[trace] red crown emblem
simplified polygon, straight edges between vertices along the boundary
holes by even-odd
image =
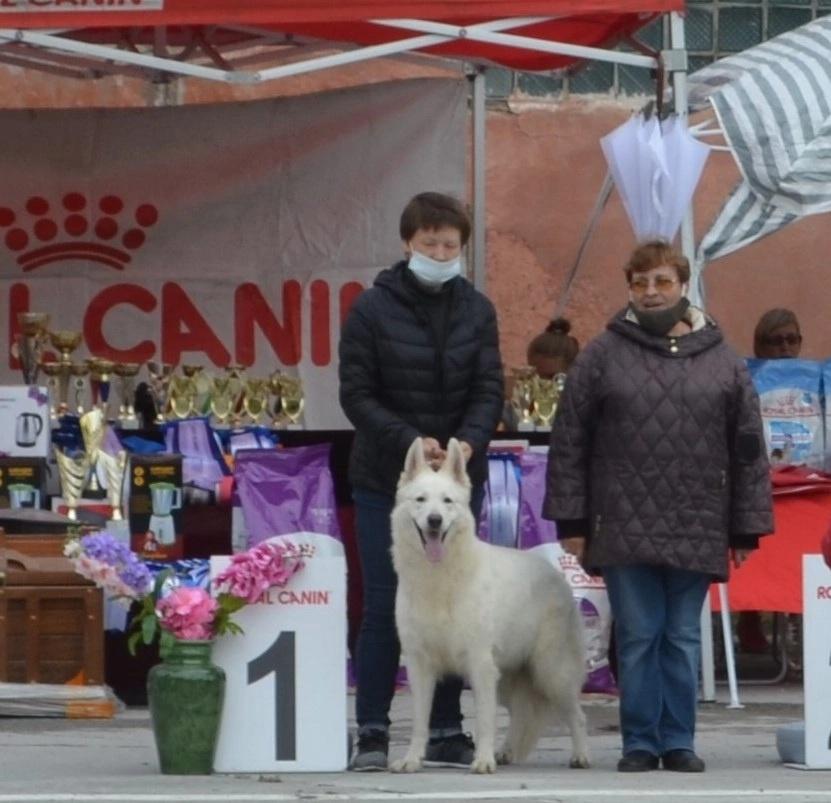
[[[142,203],[131,213],[125,207],[124,201],[116,195],[104,196],[95,204],[80,192],[71,192],[63,196],[59,207],[53,207],[44,197],[32,196],[25,203],[26,214],[19,215],[10,207],[0,207],[0,230],[5,229],[5,244],[11,251],[19,254],[17,261],[26,272],[50,263],[70,259],[83,259],[98,262],[121,271],[132,258],[130,254],[143,246],[146,238],[145,230],[153,226],[158,220],[158,209],[150,203]]]

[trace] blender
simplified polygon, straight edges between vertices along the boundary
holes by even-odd
[[[32,508],[40,508],[40,491],[30,484],[20,483],[8,485],[9,504],[11,509]]]
[[[149,485],[151,495],[152,513],[149,524],[148,530],[153,533],[157,542],[161,545],[171,545],[175,543],[176,534],[172,511],[181,508],[182,498],[181,489],[168,482],[154,482]]]

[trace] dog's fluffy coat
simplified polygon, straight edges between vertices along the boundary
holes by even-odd
[[[475,700],[475,755],[471,770],[480,773],[494,772],[497,764],[523,759],[534,747],[543,727],[556,715],[565,720],[573,740],[571,767],[588,767],[585,719],[579,700],[585,673],[585,653],[581,619],[566,581],[554,567],[536,555],[484,543],[475,536],[475,522],[469,508],[470,486],[461,449],[457,441],[451,440],[444,465],[436,472],[424,460],[422,439],[417,439],[408,451],[398,488],[392,519],[392,555],[398,579],[396,622],[408,673],[414,707],[412,739],[405,757],[392,765],[393,770],[411,772],[420,768],[429,733],[429,715],[436,681],[447,674],[463,675],[471,684]],[[495,754],[496,699],[510,710],[510,723],[503,747]]]

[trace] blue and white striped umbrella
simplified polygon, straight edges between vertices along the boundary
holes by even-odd
[[[803,216],[831,211],[831,18],[824,17],[736,55],[720,60],[690,76],[690,107],[696,109],[711,103],[728,145],[743,175],[699,246],[696,263],[701,266],[780,229]]]

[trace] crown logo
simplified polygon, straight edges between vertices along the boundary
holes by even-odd
[[[0,207],[0,232],[5,231],[4,241],[8,249],[18,255],[17,263],[27,272],[50,263],[73,259],[81,259],[97,262],[120,271],[132,260],[131,254],[143,246],[146,239],[145,231],[158,221],[158,210],[154,205],[144,202],[131,211],[125,207],[124,201],[116,195],[103,196],[95,203],[80,192],[71,192],[64,195],[59,205],[52,205],[44,197],[32,196],[25,201],[25,214],[19,215],[10,207]]]

